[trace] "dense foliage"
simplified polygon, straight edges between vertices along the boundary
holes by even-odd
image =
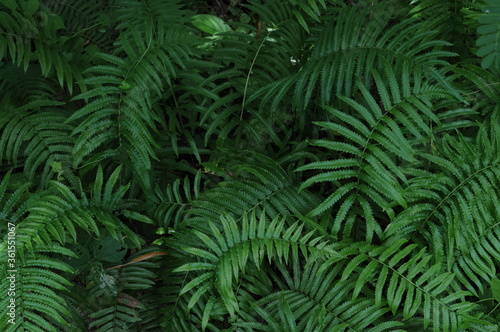
[[[496,275],[500,264],[500,0],[453,0],[307,0],[239,1],[163,0],[0,0],[0,281],[0,331],[298,331],[498,331],[500,318],[500,281]],[[16,300],[15,319],[8,315],[11,298]],[[15,237],[15,267],[8,260]]]

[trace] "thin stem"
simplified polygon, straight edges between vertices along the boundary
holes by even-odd
[[[247,74],[243,95],[242,105],[241,108],[239,120],[238,131],[236,142],[236,146],[238,147],[240,145],[242,130],[243,121],[242,123],[244,113],[248,87],[251,74],[257,58],[265,42],[273,30],[267,32],[267,34],[263,39],[259,46],[255,55],[253,59],[250,67]]]

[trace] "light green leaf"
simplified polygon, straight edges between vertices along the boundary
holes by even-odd
[[[9,9],[14,10],[17,8],[18,8],[17,2],[14,0],[0,0],[0,3],[4,5],[9,8]]]
[[[204,14],[201,14],[193,16],[194,21],[193,19],[192,24],[202,31],[212,34],[221,33],[231,31],[231,29],[222,19],[218,17],[213,15]]]
[[[490,283],[493,296],[499,303],[500,301],[500,280],[497,278],[495,277],[491,279]]]
[[[32,16],[39,8],[39,1],[37,0],[20,0],[20,2],[24,12],[25,12],[27,16]]]

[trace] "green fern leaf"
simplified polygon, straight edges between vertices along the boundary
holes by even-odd
[[[484,13],[479,18],[479,23],[482,24],[478,27],[477,31],[481,36],[477,39],[476,44],[480,47],[477,52],[477,55],[483,58],[481,64],[482,67],[486,69],[492,66],[496,68],[500,68],[500,52],[499,48],[500,44],[500,39],[498,31],[498,25],[500,21],[500,3],[496,0],[487,0],[488,5],[483,8]]]

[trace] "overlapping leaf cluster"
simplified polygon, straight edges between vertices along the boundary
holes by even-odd
[[[500,214],[500,121],[498,1],[348,1],[341,0],[217,1],[217,8],[211,1],[151,0],[0,1],[0,228],[3,234],[0,250],[1,331],[404,331],[497,331],[499,318]],[[9,321],[8,308],[11,298],[16,302],[15,319]],[[15,271],[15,295],[6,271]],[[9,265],[15,234],[15,267]]]

